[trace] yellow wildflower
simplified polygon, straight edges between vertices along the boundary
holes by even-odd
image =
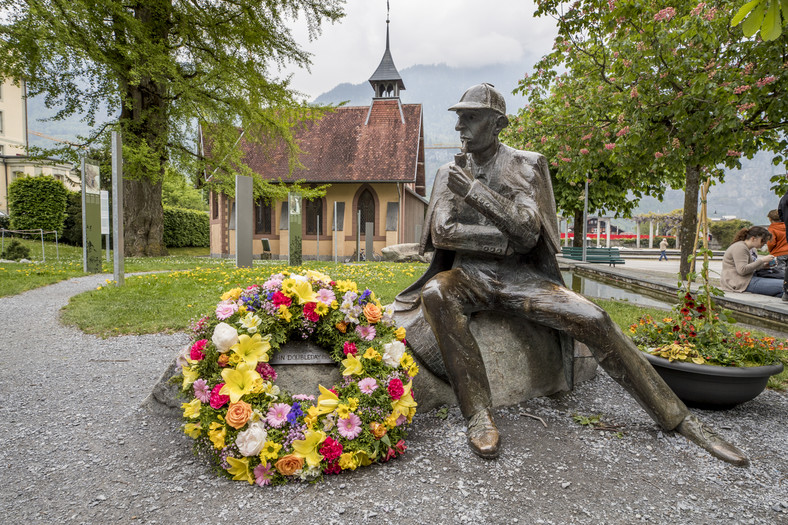
[[[352,281],[348,280],[341,280],[337,281],[335,287],[340,294],[343,294],[348,291],[358,292],[358,288],[356,283]]]
[[[269,460],[274,460],[277,458],[282,447],[282,445],[270,440],[265,442],[259,456],[260,454],[261,461],[265,462]]]
[[[327,274],[314,270],[308,270],[305,273],[306,277],[314,281],[321,281],[325,283],[330,283],[332,279]]]
[[[317,302],[314,310],[318,315],[322,317],[323,316],[329,312],[329,306],[324,303],[320,302]]]
[[[183,413],[183,417],[190,418],[194,419],[199,417],[202,404],[200,400],[195,398],[190,402],[186,403],[182,403]]]
[[[359,399],[354,397],[349,397],[348,400],[347,400],[351,411],[355,411],[358,407],[359,403]]]
[[[190,437],[194,439],[200,436],[201,432],[201,427],[200,423],[188,423],[184,425],[184,433]]]
[[[412,378],[416,376],[419,372],[419,368],[417,364],[414,363],[408,370],[408,375]]]
[[[289,278],[282,281],[281,287],[282,293],[290,297],[292,297],[294,294],[293,290],[297,282],[294,278]]]
[[[395,413],[391,413],[384,421],[385,428],[392,429],[396,427],[396,422],[399,416],[399,415]]]
[[[279,308],[279,317],[288,323],[290,322],[292,318],[292,314],[288,308],[288,307],[284,305],[280,305]]]
[[[363,371],[362,365],[359,359],[353,354],[348,354],[346,359],[342,360],[341,364],[345,367],[342,373],[343,376],[361,375]]]
[[[208,435],[213,444],[216,449],[221,449],[225,448],[226,429],[223,424],[216,422],[212,422],[210,425]]]
[[[342,404],[339,404],[336,410],[339,417],[345,419],[349,417],[351,411],[349,405],[344,403],[340,403]]]
[[[407,369],[408,368],[414,363],[413,359],[409,354],[405,353],[404,352],[400,360],[400,364],[403,368]]]
[[[413,398],[411,390],[412,386],[412,381],[404,386],[404,393],[399,399],[392,402],[392,406],[393,414],[408,416],[411,408],[415,408],[417,404]]]
[[[243,458],[239,459],[229,456],[225,459],[229,465],[227,469],[228,472],[233,475],[232,480],[248,481],[249,485],[254,484],[255,478],[249,470],[249,458]]]

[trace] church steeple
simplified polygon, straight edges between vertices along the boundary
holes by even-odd
[[[380,64],[369,80],[375,92],[374,98],[399,98],[399,91],[405,89],[404,83],[395,66],[391,55],[389,41],[389,27],[390,23],[389,14],[389,3],[387,0],[386,41],[386,48]]]

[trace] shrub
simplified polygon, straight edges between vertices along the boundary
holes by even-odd
[[[11,260],[30,259],[30,249],[26,246],[22,245],[19,240],[13,239],[5,250],[0,254],[0,258]]]
[[[8,196],[11,228],[19,230],[34,229],[54,230],[62,233],[64,220],[66,215],[67,191],[63,183],[48,176],[31,177],[27,176],[16,180],[8,187]]]
[[[0,229],[10,229],[10,217],[4,214],[0,216]]]
[[[175,208],[164,206],[163,240],[166,247],[209,247],[209,218],[207,213],[187,209]]]
[[[82,211],[81,194],[78,192],[73,192],[69,191],[67,197],[66,217],[64,223],[62,236],[60,238],[64,243],[75,246],[82,246]]]
[[[710,227],[710,232],[714,238],[719,242],[721,249],[725,250],[729,247],[733,239],[738,231],[743,228],[752,226],[752,223],[746,220],[738,219],[731,220],[711,222]]]

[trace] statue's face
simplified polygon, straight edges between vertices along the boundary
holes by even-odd
[[[457,114],[458,118],[455,128],[460,134],[460,139],[466,143],[468,153],[478,153],[486,150],[497,141],[498,134],[500,130],[498,123],[498,114],[493,111],[484,109],[457,109]]]

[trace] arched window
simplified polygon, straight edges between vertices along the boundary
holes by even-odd
[[[362,235],[366,235],[366,223],[369,222],[375,223],[376,214],[375,211],[375,201],[373,196],[369,189],[365,189],[358,198],[358,209],[361,213],[361,222],[359,225],[359,230]],[[373,226],[373,230],[369,233],[373,236],[375,230]]]
[[[272,234],[272,215],[273,209],[270,204],[262,203],[255,205],[255,234]]]
[[[305,199],[303,206],[305,225],[305,235],[318,235],[318,217],[320,223],[319,234],[322,235],[325,230],[323,207],[322,199],[317,199],[310,201]]]

